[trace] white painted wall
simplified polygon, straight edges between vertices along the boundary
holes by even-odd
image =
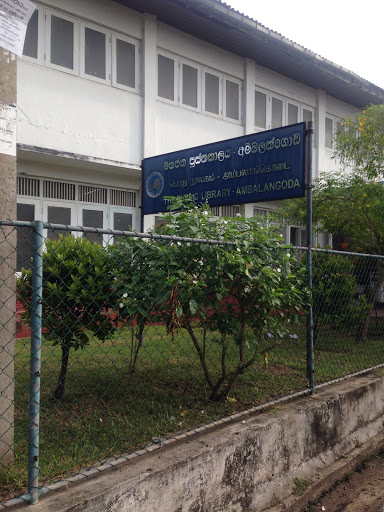
[[[18,75],[18,100],[19,108],[18,125],[18,142],[24,144],[129,163],[140,164],[142,156],[142,99],[140,95],[99,83],[50,68],[19,60]]]
[[[254,120],[254,91],[257,87],[314,110],[314,123],[315,133],[313,153],[314,177],[321,171],[332,171],[339,164],[332,158],[333,152],[324,147],[325,115],[338,118],[348,115],[355,110],[352,106],[328,96],[325,92],[316,90],[245,59],[166,25],[150,15],[142,15],[109,0],[48,0],[43,5],[136,39],[140,46],[140,89],[136,92],[122,90],[65,72],[20,58],[18,69],[18,143],[88,156],[96,159],[120,162],[119,166],[105,166],[104,171],[98,166],[84,166],[74,159],[67,165],[49,164],[43,159],[36,164],[36,155],[29,160],[24,155],[18,170],[32,176],[41,176],[138,190],[141,182],[133,169],[141,164],[142,158],[239,136],[255,131]],[[242,101],[243,109],[241,123],[227,121],[165,102],[157,98],[157,53],[158,49],[242,81]],[[252,215],[254,208],[250,205],[243,208],[245,215]]]

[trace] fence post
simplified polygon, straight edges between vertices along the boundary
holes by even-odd
[[[43,223],[40,221],[34,221],[33,255],[32,275],[32,294],[31,317],[31,352],[30,375],[29,427],[29,444],[28,467],[28,487],[31,498],[30,503],[34,504],[38,501],[39,471],[39,430],[40,408],[40,382],[41,360],[41,342],[42,320],[42,293],[43,271]]]
[[[307,282],[310,295],[310,299],[312,302],[312,240],[313,236],[312,231],[312,191],[313,187],[312,180],[312,150],[313,128],[313,122],[311,121],[307,123],[306,137],[307,149],[307,233],[307,250],[306,255],[307,277]],[[313,335],[313,312],[312,303],[311,301],[308,308],[307,323],[307,376],[311,393],[313,395],[315,390],[314,381],[314,358]]]

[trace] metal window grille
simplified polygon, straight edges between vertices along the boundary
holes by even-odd
[[[40,180],[32,178],[17,176],[17,194],[20,196],[27,196],[40,197]]]
[[[87,186],[79,185],[79,201],[83,202],[103,204],[107,204],[107,189],[98,187],[91,186]]]
[[[136,207],[136,192],[129,191],[125,190],[111,189],[110,194],[110,204],[116,206],[132,207]]]
[[[211,209],[212,215],[217,216],[234,217],[238,214],[240,214],[240,206],[236,205],[229,205],[231,206],[216,207],[212,207]]]
[[[76,187],[74,184],[61,182],[52,181],[44,180],[43,183],[43,197],[46,198],[66,200],[75,200],[76,191]]]

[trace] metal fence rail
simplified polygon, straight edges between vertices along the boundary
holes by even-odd
[[[253,411],[272,401],[308,392],[314,387],[384,364],[384,298],[382,293],[384,257],[311,248],[312,284],[311,321],[306,323],[309,306],[301,307],[295,313],[274,288],[276,303],[262,323],[258,323],[258,310],[270,305],[265,297],[271,292],[254,278],[248,287],[258,289],[260,302],[247,305],[247,294],[252,292],[246,285],[239,292],[239,280],[227,269],[225,279],[215,273],[224,257],[236,264],[237,245],[231,242],[48,224],[40,222],[0,221],[0,455],[1,503],[20,497],[34,504],[49,485],[57,485],[62,480],[99,471],[110,465],[209,425]],[[266,279],[294,282],[295,277],[306,268],[307,248],[283,247],[273,253],[264,252]],[[312,342],[307,344],[309,329]]]

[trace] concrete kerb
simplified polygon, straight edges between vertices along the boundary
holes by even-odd
[[[286,416],[290,410],[297,416],[294,421],[301,422],[309,410],[308,419],[313,422],[313,415],[320,414],[321,428],[327,428],[327,423],[322,420],[328,416],[328,409],[340,414],[338,408],[352,418],[356,407],[357,418],[351,431],[353,435],[345,444],[337,431],[337,444],[327,439],[325,445],[316,448],[316,464],[311,461],[307,453],[303,459],[309,468],[304,468],[300,458],[296,453],[291,458],[292,474],[287,475],[286,468],[277,468],[281,473],[276,472],[273,479],[264,479],[264,483],[251,482],[248,474],[248,494],[257,494],[262,487],[264,494],[273,491],[277,496],[284,497],[284,510],[298,511],[311,501],[315,500],[336,481],[354,468],[361,459],[381,445],[382,440],[381,433],[384,415],[384,405],[379,397],[383,386],[382,377],[372,372],[364,378],[358,380],[356,384],[339,382],[333,388],[323,387],[316,397],[306,397],[307,389],[298,393],[240,413],[189,432],[184,432],[170,439],[160,439],[153,445],[118,459],[107,461],[101,466],[82,473],[82,474],[48,486],[42,490],[45,495],[34,509],[40,511],[92,510],[86,503],[96,500],[96,511],[107,510],[99,501],[106,500],[119,501],[120,507],[112,510],[132,510],[133,503],[137,498],[135,489],[139,487],[146,489],[147,482],[152,479],[152,475],[164,484],[162,493],[166,492],[167,485],[172,488],[172,477],[167,477],[167,463],[174,478],[180,478],[183,486],[183,477],[189,479],[189,473],[185,469],[188,463],[198,469],[198,478],[204,477],[199,489],[210,486],[211,472],[208,476],[198,468],[204,458],[203,464],[211,464],[218,452],[220,471],[227,467],[229,461],[238,458],[237,452],[247,449],[246,445],[252,436],[253,450],[250,461],[251,471],[244,466],[245,470],[253,474],[252,466],[257,458],[266,455],[257,451],[261,446],[265,452],[275,449],[270,437],[280,428],[279,423],[288,421]],[[358,390],[352,394],[353,386],[359,384],[364,393],[371,398],[374,414],[369,421],[373,424],[366,427],[366,421],[361,429],[362,412]],[[311,471],[313,486],[300,498],[289,496],[292,491],[293,477],[301,477],[306,474],[307,469]],[[223,484],[228,497],[228,491],[234,478],[235,486],[239,486],[238,475],[231,473],[229,480],[219,479],[213,489],[213,494],[217,493],[216,488]],[[21,507],[25,502],[25,498],[9,501],[3,508],[8,510]],[[195,508],[199,510],[216,511],[221,509],[213,506],[208,492],[204,499],[208,508]],[[353,407],[345,402],[342,393],[338,399],[339,387],[352,397]],[[291,434],[284,433],[284,429],[279,434],[278,443],[285,439],[289,444]],[[183,508],[171,507],[163,510],[176,511],[196,510],[187,505]],[[335,429],[340,418],[329,417],[329,426]],[[63,506],[55,505],[55,508],[49,508],[49,504],[56,496]],[[236,511],[249,511],[243,503],[230,510]],[[370,442],[360,450],[360,445],[367,442],[371,436],[376,436],[378,440]],[[274,415],[254,415],[273,408]],[[266,428],[270,430],[267,439],[260,438],[261,433]],[[318,468],[332,468],[328,471],[313,473],[314,466]],[[62,497],[66,494],[72,503],[71,508],[66,508],[66,499]],[[85,508],[75,506],[74,501],[76,495]],[[127,479],[121,480],[123,472],[133,484],[126,485]],[[224,453],[226,443],[233,444],[228,453]],[[276,498],[270,505],[275,505],[271,512],[278,511]],[[149,474],[146,467],[153,465],[154,472]],[[98,474],[101,478],[96,485],[92,483]],[[299,440],[299,445],[295,445],[299,453],[303,448]],[[139,502],[140,510],[151,510],[151,508],[141,508],[144,504]],[[233,440],[243,437],[242,445]],[[345,450],[349,457],[342,456],[340,450]],[[120,494],[111,498],[117,487]],[[178,504],[183,503],[184,497],[181,493]],[[153,495],[153,484],[152,488],[144,493]],[[311,443],[317,440],[312,441],[313,432],[309,432],[309,436]],[[222,431],[220,437],[215,433],[216,429]],[[277,407],[292,402],[289,407]],[[267,506],[263,506],[254,510],[264,510]],[[157,456],[155,452],[161,447],[162,449]],[[129,501],[129,506],[124,502],[123,498]],[[234,438],[232,434],[241,434]],[[342,417],[341,423],[346,423]],[[279,491],[275,493],[275,486]],[[161,465],[163,473],[159,470]],[[308,449],[312,451],[310,444]],[[259,433],[255,434],[257,428]]]
[[[297,496],[293,495],[284,500],[284,503],[268,508],[263,512],[302,512],[305,507],[316,502],[336,484],[343,480],[361,464],[361,463],[380,451],[384,446],[384,430],[362,446],[355,449],[347,455],[342,455],[341,459],[320,471],[316,478],[316,482],[309,486],[302,496]]]

